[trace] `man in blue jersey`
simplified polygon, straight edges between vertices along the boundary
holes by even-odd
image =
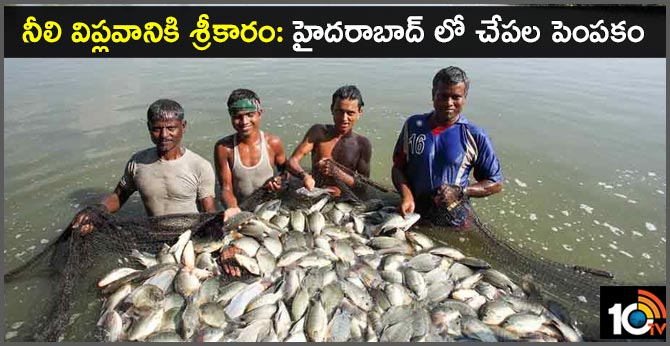
[[[413,115],[406,120],[396,143],[393,156],[392,180],[396,188],[401,194],[402,198],[399,208],[402,215],[416,211],[427,215],[435,222],[446,226],[461,227],[466,223],[469,210],[467,201],[468,197],[483,197],[500,192],[503,186],[503,178],[499,162],[490,139],[484,130],[471,123],[461,112],[465,105],[469,86],[469,80],[465,72],[457,67],[450,66],[437,72],[433,80],[432,97],[434,110],[428,113]],[[468,177],[471,171],[476,182],[470,185]]]

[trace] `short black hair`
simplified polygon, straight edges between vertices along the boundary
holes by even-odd
[[[227,103],[228,109],[234,103],[239,100],[244,99],[249,99],[258,101],[258,103],[260,103],[260,99],[257,94],[253,91],[248,89],[241,88],[233,90],[229,96]]]
[[[453,85],[461,83],[465,83],[465,95],[467,96],[469,88],[470,81],[465,72],[465,71],[458,67],[453,66],[449,66],[438,71],[433,79],[432,86],[432,95],[435,96],[436,91],[438,82],[441,82],[446,85]]]
[[[173,100],[167,99],[159,99],[150,105],[147,111],[147,121],[151,122],[173,118],[176,118],[182,121],[184,120],[184,110],[182,106],[177,102]]]
[[[339,88],[332,94],[331,110],[334,106],[335,102],[339,99],[346,100],[346,99],[353,100],[357,100],[358,102],[359,109],[364,106],[364,102],[360,90],[354,85],[346,85]]]

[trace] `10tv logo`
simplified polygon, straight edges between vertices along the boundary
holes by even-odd
[[[667,310],[664,304],[665,286],[648,286],[642,287],[634,286],[601,286],[601,328],[601,339],[666,339],[666,317]]]

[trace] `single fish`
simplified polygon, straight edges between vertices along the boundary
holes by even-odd
[[[174,268],[170,268],[155,275],[143,282],[143,285],[152,285],[158,287],[165,293],[169,292],[172,285],[178,272],[176,267]]]
[[[178,261],[179,264],[182,259],[182,254],[186,245],[190,239],[191,235],[191,230],[187,230],[179,236],[177,241],[174,245],[170,247],[169,253],[173,254],[174,258]]]
[[[123,324],[121,316],[117,312],[113,310],[107,310],[103,315],[98,323],[104,332],[104,340],[108,342],[114,342],[122,340],[124,336],[123,329]]]
[[[100,280],[96,285],[100,288],[105,287],[113,282],[124,278],[128,276],[136,273],[140,273],[142,271],[132,268],[123,267],[119,268],[113,270]]]
[[[485,324],[492,325],[498,325],[502,323],[506,318],[516,313],[515,309],[512,309],[511,305],[503,301],[498,300],[486,303],[482,306],[479,314],[481,319]]]
[[[275,259],[280,257],[282,253],[283,249],[283,247],[281,241],[275,238],[271,237],[267,237],[263,239],[263,246],[272,254]]]
[[[300,210],[295,210],[291,212],[290,217],[290,223],[292,230],[300,232],[304,232],[306,223],[306,218],[304,213]]]
[[[257,261],[253,258],[239,253],[234,255],[234,259],[244,268],[251,273],[255,275],[259,275],[261,273],[260,268]]]
[[[308,225],[310,232],[314,234],[315,235],[319,235],[324,227],[325,227],[326,221],[324,216],[317,210],[315,210],[315,211],[308,215],[307,217]]]
[[[277,301],[277,311],[274,316],[273,320],[276,333],[279,340],[285,339],[288,335],[289,329],[291,326],[291,316],[286,306],[282,300]]]
[[[197,292],[200,287],[200,281],[197,276],[193,273],[193,269],[190,269],[186,267],[182,267],[179,271],[174,281],[174,287],[175,291],[179,293],[186,299],[187,299],[195,293]]]
[[[310,214],[314,212],[319,211],[325,206],[329,199],[329,195],[327,195],[319,200],[319,201],[311,206],[308,210],[308,214]]]
[[[158,331],[146,337],[145,341],[148,342],[183,342],[184,340],[174,331]]]
[[[227,324],[226,315],[224,311],[224,307],[216,302],[211,302],[199,306],[199,314],[201,321],[212,327],[221,329],[225,328]]]
[[[505,329],[512,332],[523,335],[529,334],[538,331],[543,324],[548,321],[547,318],[542,315],[538,315],[527,313],[518,313],[508,317],[501,325]]]
[[[324,341],[327,331],[327,325],[328,321],[327,316],[321,302],[317,300],[312,303],[307,313],[305,322],[306,332],[309,339],[314,342],[320,342]]]
[[[144,252],[141,252],[134,248],[131,252],[130,257],[146,268],[148,268],[158,264],[158,261],[156,256],[152,254]]]
[[[144,285],[141,285],[134,290],[129,297],[131,300],[133,305],[136,309],[143,310],[151,310],[162,309],[165,297],[164,291],[160,288],[154,285],[148,284]]]
[[[163,309],[153,310],[148,316],[139,319],[134,322],[128,336],[128,341],[141,341],[153,333],[158,330],[162,322],[164,312]]]
[[[250,284],[238,292],[232,299],[230,303],[226,306],[225,311],[227,316],[231,319],[237,318],[243,314],[249,302],[262,293],[265,289],[269,287],[270,283],[261,279]]]
[[[467,316],[463,316],[461,322],[462,320],[462,332],[465,336],[485,342],[496,342],[498,341],[493,332],[488,326],[476,318]]]

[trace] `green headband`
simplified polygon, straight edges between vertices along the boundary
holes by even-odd
[[[261,111],[260,101],[246,98],[242,99],[236,101],[228,107],[228,110],[231,115],[239,111]]]

